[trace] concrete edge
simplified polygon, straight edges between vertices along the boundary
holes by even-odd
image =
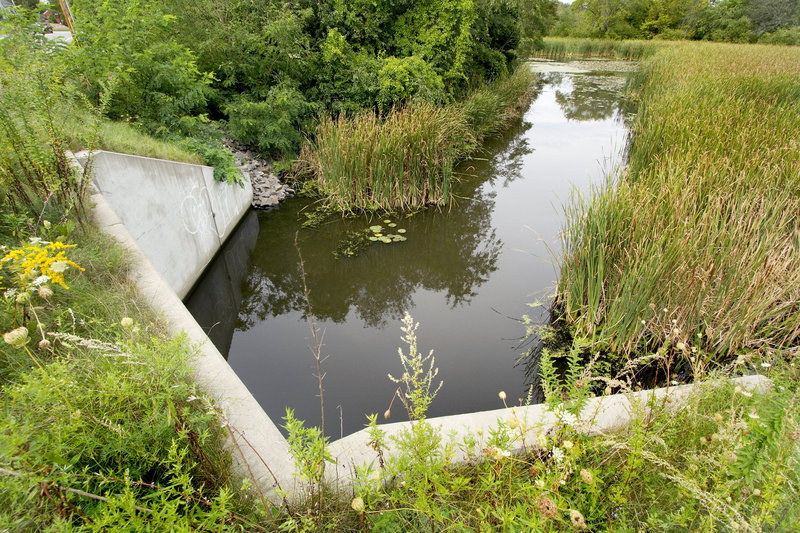
[[[172,334],[184,333],[192,344],[197,346],[193,378],[211,397],[222,412],[232,430],[229,445],[236,473],[249,479],[263,490],[268,499],[276,504],[283,502],[284,495],[293,496],[295,489],[294,463],[290,455],[287,441],[218,351],[175,293],[153,266],[105,199],[92,184],[91,202],[93,219],[101,231],[113,237],[131,254],[130,277],[147,303],[166,320]]]
[[[512,446],[512,452],[523,452],[526,443],[536,443],[538,434],[548,431],[558,423],[557,415],[549,410],[545,404],[530,405],[428,419],[428,423],[441,431],[441,435],[455,444],[463,443],[466,437],[482,434],[487,435],[501,423],[505,423],[513,417],[520,421],[521,434]],[[622,429],[630,423],[634,411],[638,408],[650,409],[657,404],[676,402],[686,398],[699,386],[690,384],[601,397],[591,398],[578,420],[591,422],[579,425],[580,430],[590,435],[599,435]],[[347,485],[356,479],[356,468],[378,464],[377,452],[372,448],[368,429],[364,429],[329,444],[329,449],[335,463],[325,471],[329,482]],[[771,380],[761,375],[751,375],[730,380],[745,389],[762,392],[771,386]],[[378,426],[385,434],[389,449],[384,451],[385,455],[391,456],[391,444],[396,437],[411,427],[411,422],[401,422]],[[467,451],[456,446],[454,461],[461,463],[470,459]],[[702,382],[699,387],[707,385]]]
[[[213,174],[213,167],[206,165],[194,163],[189,163],[181,161],[168,160],[161,158],[151,157],[112,151],[110,150],[95,150],[91,152],[90,156],[101,153],[108,153],[123,156],[134,158],[161,161],[173,164],[186,165],[211,169]]]

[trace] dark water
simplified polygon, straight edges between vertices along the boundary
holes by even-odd
[[[563,225],[562,204],[568,201],[573,188],[585,190],[621,161],[626,135],[622,89],[631,64],[595,61],[589,62],[534,64],[532,69],[558,71],[541,74],[546,82],[524,117],[503,135],[488,142],[484,154],[460,167],[462,178],[455,191],[459,199],[450,209],[422,211],[408,218],[391,218],[405,233],[408,241],[388,244],[378,242],[354,258],[338,259],[332,253],[346,232],[384,223],[381,217],[336,220],[316,229],[300,229],[301,211],[309,201],[294,198],[272,213],[250,213],[186,302],[188,307],[272,419],[281,420],[287,406],[310,424],[320,424],[314,360],[312,356],[295,235],[304,260],[313,311],[324,334],[324,388],[328,434],[335,439],[363,427],[366,413],[384,413],[396,388],[386,375],[403,373],[396,351],[400,343],[400,320],[406,310],[420,323],[418,338],[421,350],[433,349],[444,385],[429,411],[430,417],[503,407],[497,393],[503,389],[511,400],[525,396],[531,381],[525,360],[515,364],[524,348],[519,347],[524,328],[516,319],[526,313],[544,322],[547,313],[526,305],[551,295],[558,277],[554,259],[559,253],[559,231]],[[390,421],[405,420],[397,402]]]

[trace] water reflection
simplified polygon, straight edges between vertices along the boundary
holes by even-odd
[[[407,242],[387,244],[378,242],[355,258],[336,258],[333,254],[337,241],[348,231],[364,229],[377,221],[364,218],[332,221],[317,229],[296,229],[297,207],[263,215],[262,224],[270,230],[261,232],[256,248],[267,252],[253,256],[250,273],[245,283],[244,300],[239,312],[238,328],[245,331],[268,318],[305,310],[298,254],[294,244],[297,231],[297,245],[304,259],[312,309],[317,319],[343,323],[353,309],[365,327],[383,327],[388,320],[400,319],[404,311],[413,307],[413,293],[420,289],[442,292],[451,308],[469,303],[478,288],[495,269],[502,244],[491,224],[492,198],[481,191],[477,179],[465,179],[458,188],[459,198],[451,208],[441,212],[430,210],[397,220],[398,226],[406,229]]]
[[[209,272],[198,289],[208,294],[193,311],[202,327],[211,328],[213,339],[260,404],[276,422],[290,405],[299,418],[318,425],[320,417],[313,363],[308,348],[309,337],[295,236],[304,260],[313,311],[324,333],[326,415],[331,438],[362,428],[365,413],[385,411],[394,389],[385,374],[403,372],[396,355],[400,337],[399,320],[407,310],[420,322],[420,351],[434,348],[444,386],[429,410],[430,417],[501,407],[496,393],[504,389],[510,398],[525,397],[530,384],[537,385],[538,352],[514,364],[527,346],[519,346],[524,329],[515,318],[527,313],[536,324],[549,322],[548,308],[529,309],[526,304],[547,293],[558,280],[553,258],[558,256],[562,218],[560,204],[568,200],[574,188],[585,190],[620,160],[625,137],[625,109],[620,101],[624,75],[598,73],[601,62],[572,63],[557,76],[550,76],[528,112],[501,135],[488,141],[479,157],[460,166],[454,205],[442,210],[429,209],[395,221],[409,240],[390,244],[376,243],[355,258],[337,259],[332,253],[346,233],[382,223],[383,217],[335,220],[315,229],[301,229],[302,210],[310,208],[308,200],[292,199],[276,211],[255,215],[260,231],[247,233],[253,244],[241,247],[241,255],[252,252],[246,276],[232,275],[230,266],[223,276]],[[391,421],[404,420],[401,411],[394,408]],[[539,388],[534,387],[533,401],[541,399]],[[234,289],[220,288],[227,279]],[[612,63],[602,63],[603,70],[609,70]]]
[[[593,74],[579,74],[570,76],[565,90],[556,90],[556,99],[567,119],[579,121],[601,120],[613,117],[622,110],[622,100],[621,96],[625,81],[625,77]],[[550,75],[553,83],[560,85],[564,84],[565,73],[555,73]]]
[[[249,273],[251,255],[255,248],[259,230],[259,223],[255,212],[251,211],[246,215],[227,241],[215,260],[207,268],[198,286],[186,299],[185,304],[199,324],[203,326],[214,345],[224,354],[228,353],[234,332],[238,324],[237,317],[244,298],[242,286]]]

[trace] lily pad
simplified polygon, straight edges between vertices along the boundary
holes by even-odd
[[[388,224],[392,222],[391,221],[390,219],[386,219],[384,220],[383,221],[383,222]]]
[[[373,236],[369,237],[369,240],[372,241],[378,241],[379,239],[379,238],[375,236]]]
[[[375,233],[375,235],[373,236],[377,237],[381,237],[384,235],[381,233]]]
[[[398,225],[395,223],[388,223],[388,226],[391,227],[395,227]]]
[[[403,229],[402,228],[395,230],[398,232],[396,233],[401,233],[401,234],[406,232],[406,229]]]
[[[383,227],[379,225],[373,225],[375,226],[370,226],[369,229],[371,231],[374,233],[378,233],[382,231]]]
[[[386,236],[384,236],[379,239],[379,240],[384,243],[391,243],[392,241],[392,239]]]
[[[399,242],[406,241],[407,239],[407,238],[401,235],[394,235],[392,239],[395,242]]]

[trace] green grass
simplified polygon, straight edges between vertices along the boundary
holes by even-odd
[[[141,131],[131,124],[91,116],[90,112],[73,106],[68,111],[63,113],[63,120],[60,124],[60,133],[66,138],[69,149],[76,151],[88,148],[110,151],[195,164],[204,164],[202,157],[175,144],[155,138]]]
[[[462,103],[439,106],[418,102],[394,109],[384,118],[368,110],[351,117],[324,118],[318,124],[312,141],[305,145],[300,157],[300,167],[314,176],[319,191],[333,207],[341,211],[368,210],[390,211],[417,208],[431,204],[441,205],[449,200],[454,165],[478,148],[484,138],[500,131],[525,110],[533,92],[533,75],[525,66],[513,74],[476,91]]]
[[[629,60],[639,60],[649,57],[657,51],[670,43],[665,41],[619,40],[584,38],[556,37],[546,37],[542,47],[533,53],[532,57],[558,60],[572,58],[607,58]]]
[[[640,108],[634,124],[629,169],[614,183],[612,179],[586,199],[579,199],[569,207],[558,296],[565,318],[578,335],[593,339],[607,349],[628,356],[647,348],[683,344],[683,349],[698,348],[703,360],[728,360],[741,350],[766,350],[796,346],[800,332],[800,220],[797,216],[800,205],[800,50],[753,45],[687,44],[662,49],[644,64],[636,84]]]

